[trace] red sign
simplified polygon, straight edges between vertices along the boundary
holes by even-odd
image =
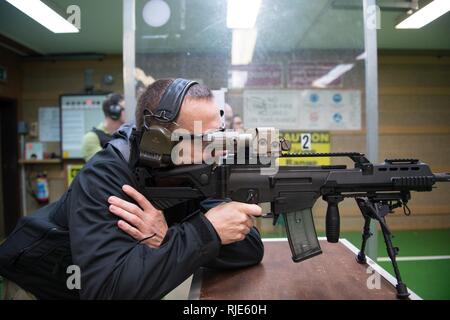
[[[260,88],[280,88],[282,85],[282,68],[281,64],[251,64],[253,65],[241,66],[234,66],[229,72],[231,78],[233,75],[233,71],[236,71],[242,74],[242,72],[246,72],[246,76],[245,87]]]
[[[312,82],[320,78],[325,75],[335,67],[339,63],[315,63],[293,62],[288,63],[288,88],[307,88],[312,86]],[[342,87],[342,79],[338,78],[329,84],[328,87]]]

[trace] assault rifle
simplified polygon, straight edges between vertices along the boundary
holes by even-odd
[[[428,165],[416,159],[387,159],[382,164],[372,164],[362,153],[284,153],[278,158],[317,157],[349,157],[353,162],[355,167],[349,168],[345,165],[300,166],[280,166],[277,172],[272,174],[260,174],[266,165],[248,163],[240,164],[200,164],[176,166],[154,169],[138,168],[137,174],[140,181],[145,181],[144,195],[159,209],[167,209],[185,201],[196,199],[201,200],[209,198],[228,198],[234,201],[249,203],[271,203],[271,212],[275,223],[281,214],[284,219],[293,262],[299,262],[321,253],[312,215],[312,208],[319,197],[328,203],[326,215],[326,235],[328,242],[339,242],[340,220],[338,204],[345,198],[354,198],[364,218],[361,249],[356,258],[361,265],[366,262],[365,250],[367,241],[371,235],[370,230],[370,223],[373,218],[380,224],[389,257],[394,269],[397,281],[396,289],[398,298],[407,298],[409,294],[406,286],[402,281],[396,259],[398,249],[393,246],[390,232],[385,217],[395,209],[402,207],[406,215],[411,214],[407,204],[411,197],[411,191],[423,192],[431,191],[436,182],[450,182],[450,173],[433,173]]]

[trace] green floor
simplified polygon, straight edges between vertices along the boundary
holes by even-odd
[[[409,261],[399,262],[401,272],[404,282],[417,294],[424,299],[450,299],[450,259],[445,260],[415,261]],[[399,257],[412,256],[427,256],[450,255],[450,229],[444,229],[440,230],[402,231],[395,231],[394,245],[400,248]],[[361,238],[360,232],[341,232],[341,238],[345,238],[351,242],[359,248]],[[387,257],[382,236],[378,234],[378,257]],[[263,237],[285,237],[283,230],[275,233],[263,234]],[[390,273],[392,273],[392,268],[390,262],[377,262]],[[1,279],[0,281],[0,293],[2,289]],[[318,236],[325,236],[322,232]]]
[[[405,261],[399,262],[399,265],[402,277],[407,286],[423,299],[450,299],[450,259],[444,260],[412,261]],[[444,229],[440,230],[400,231],[395,231],[393,242],[395,246],[400,248],[398,257],[435,256],[450,255],[450,229]],[[361,232],[341,232],[341,238],[347,239],[357,247],[359,247],[361,242]],[[385,246],[381,232],[378,235],[378,257],[387,257]],[[393,270],[390,262],[378,262],[379,265],[392,274]],[[284,237],[284,232],[276,232],[278,233],[263,234],[264,237]],[[319,233],[318,236],[324,236],[324,233]]]

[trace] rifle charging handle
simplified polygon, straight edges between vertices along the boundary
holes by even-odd
[[[338,204],[343,200],[343,196],[327,196],[323,198],[328,204],[326,216],[326,233],[327,241],[331,243],[336,243],[339,241],[340,229],[340,218]]]

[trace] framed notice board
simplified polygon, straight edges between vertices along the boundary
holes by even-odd
[[[104,115],[102,109],[102,105],[108,93],[100,93],[98,94],[66,94],[60,96],[60,112],[61,134],[61,141],[62,159],[82,159],[81,148],[83,137],[87,132],[91,130],[104,120]]]

